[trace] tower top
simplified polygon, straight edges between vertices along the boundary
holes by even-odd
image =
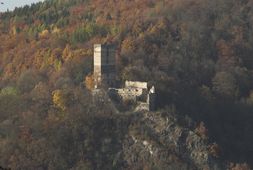
[[[106,48],[104,47],[111,48],[115,49],[115,45],[114,44],[104,43],[102,44],[94,44],[94,49],[98,48],[102,47],[100,48]]]

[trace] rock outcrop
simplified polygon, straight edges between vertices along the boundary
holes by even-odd
[[[185,124],[180,126],[180,121],[176,115],[171,115],[166,113],[154,112],[149,112],[145,113],[140,113],[134,116],[131,120],[128,133],[122,143],[122,149],[119,153],[125,165],[125,169],[139,169],[143,168],[154,169],[178,170],[176,169],[185,170],[193,170],[197,169],[204,170],[221,170],[225,169],[225,165],[220,162],[209,150],[210,144],[207,139],[204,139],[196,133],[190,127]]]

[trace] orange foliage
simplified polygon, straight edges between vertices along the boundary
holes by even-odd
[[[204,122],[200,122],[200,123],[195,130],[195,131],[201,138],[206,139],[208,138],[208,130],[205,126]]]
[[[220,150],[220,146],[219,148],[218,144],[214,143],[208,146],[210,147],[207,149],[209,149],[209,153],[213,156],[217,158],[219,157],[221,151]]]
[[[40,33],[39,34],[39,38],[44,39],[49,38],[49,31],[48,30],[44,30]]]
[[[94,78],[92,74],[91,74],[87,76],[86,75],[85,81],[85,85],[88,90],[93,90],[95,85],[94,82]]]
[[[230,164],[230,168],[228,169],[233,170],[251,170],[251,169],[248,164],[245,163],[241,164],[236,163],[238,164],[232,163]]]

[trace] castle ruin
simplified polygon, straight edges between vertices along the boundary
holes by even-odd
[[[148,88],[148,83],[146,82],[130,81],[126,81],[124,87],[120,88],[114,88],[116,83],[116,61],[115,57],[116,51],[113,45],[103,44],[94,44],[94,69],[93,74],[95,87],[94,94],[103,87],[106,87],[108,90],[108,95],[119,103],[129,101],[137,106],[135,110],[149,110],[151,111],[155,109],[155,87]]]

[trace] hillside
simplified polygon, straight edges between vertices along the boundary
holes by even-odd
[[[0,166],[16,169],[91,169],[155,169],[217,169],[246,170],[253,165],[253,126],[252,122],[253,98],[253,54],[253,19],[252,0],[139,0],[46,0],[45,2],[23,7],[10,12],[0,13],[0,156]],[[117,46],[118,80],[122,82],[126,80],[146,81],[155,86],[157,90],[157,112],[145,113],[126,113],[116,114],[107,103],[94,103],[85,83],[85,78],[92,73],[93,43],[112,43]],[[152,156],[150,148],[154,149]]]

